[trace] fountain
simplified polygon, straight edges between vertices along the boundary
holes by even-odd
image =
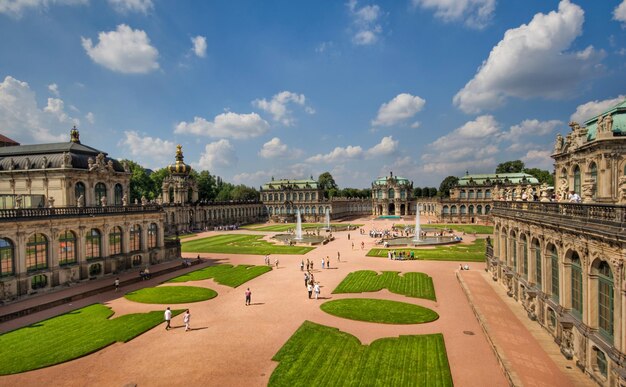
[[[297,222],[296,227],[296,234],[294,240],[297,241],[301,241],[303,240],[302,235],[302,225],[301,216],[299,210],[297,210],[296,213]]]
[[[420,216],[420,211],[419,204],[417,204],[416,207],[415,227],[415,236],[413,240],[413,241],[417,243],[421,241],[421,235]]]
[[[326,208],[325,213],[325,226],[326,230],[330,231],[331,230],[330,221],[330,212],[329,208]]]
[[[296,212],[296,221],[297,219],[295,235],[291,234],[275,234],[272,238],[280,241],[286,244],[296,244],[314,245],[322,243],[323,244],[327,243],[330,239],[324,236],[314,235],[307,234],[303,236],[302,231],[302,217],[298,209]]]

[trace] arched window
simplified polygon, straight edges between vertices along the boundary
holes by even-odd
[[[476,191],[476,198],[478,199],[482,199],[483,195],[482,189],[481,191],[480,189]]]
[[[15,259],[15,250],[13,242],[7,238],[0,238],[0,277],[14,275]]]
[[[592,184],[592,198],[595,200],[597,196],[598,187],[597,172],[597,166],[595,162],[592,162],[590,166],[590,173]]]
[[[141,249],[141,226],[137,224],[130,226],[129,251],[137,251]]]
[[[86,237],[86,259],[89,260],[93,259],[97,259],[101,257],[101,234],[98,229],[92,228],[89,232]]]
[[[578,254],[574,252],[571,257],[571,304],[572,312],[580,318],[582,316],[583,306],[583,294],[582,273],[581,262]]]
[[[475,206],[471,205],[468,207],[469,213],[470,215],[474,215],[474,207]]]
[[[466,192],[465,190],[461,190],[460,193],[460,198],[462,199],[466,198]]]
[[[525,279],[528,279],[528,252],[526,236],[523,233],[521,236],[520,246],[522,250],[522,275],[523,273]]]
[[[122,236],[123,236],[121,228],[116,226],[111,229],[109,236],[109,255],[116,255],[122,253]]]
[[[114,188],[114,204],[118,206],[124,204],[122,203],[123,193],[123,188],[121,184],[116,184]]]
[[[446,205],[444,205],[442,210],[443,214],[448,214],[449,212],[449,207]]]
[[[27,271],[34,271],[47,268],[48,248],[48,240],[46,236],[42,234],[33,234],[28,240],[26,247],[26,263]]]
[[[490,189],[486,189],[485,192],[485,198],[487,199],[491,198],[491,194]]]
[[[481,213],[482,215],[482,205],[478,205],[476,211],[476,213],[480,215]]]
[[[452,214],[456,214],[457,212],[457,207],[454,205],[452,206],[451,207],[450,213]]]
[[[68,265],[77,263],[76,236],[72,231],[66,230],[60,234],[59,241],[59,265]]]
[[[574,174],[574,183],[573,190],[579,195],[581,195],[581,173],[580,169],[578,165],[576,165],[573,170]]]
[[[405,190],[401,190],[400,193],[400,197],[401,199],[405,199],[406,197],[406,192]]]
[[[102,198],[107,196],[107,192],[106,185],[103,183],[97,183],[95,186],[95,205],[97,206],[101,204],[101,202]]]
[[[484,214],[487,215],[490,213],[490,207],[491,209],[490,205],[486,205],[485,207],[485,211]]]
[[[175,188],[171,187],[169,189],[169,201],[170,203],[174,203],[175,199],[174,189]]]
[[[539,243],[536,239],[534,239],[532,245],[535,261],[535,282],[540,289],[542,289],[542,268],[541,251]]]
[[[313,206],[311,208],[311,214],[316,214],[316,208],[317,207]]]
[[[311,200],[316,200],[316,193],[314,192],[312,193],[311,194]]]
[[[553,245],[547,250],[550,258],[551,274],[551,284],[550,288],[551,294],[551,298],[558,303],[559,301],[559,271],[558,258],[556,249]]]
[[[148,228],[148,248],[155,248],[157,245],[157,236],[158,228],[156,223],[151,223]]]
[[[395,192],[393,188],[390,188],[388,191],[388,197],[389,199],[393,199],[395,194]]]
[[[377,199],[382,199],[383,195],[382,194],[382,190],[378,189],[380,190],[375,191],[377,192]]]
[[[305,199],[306,201],[310,201],[310,194],[308,191],[305,195]]]
[[[310,207],[308,206],[305,207],[305,212],[306,214],[310,214]]]
[[[515,232],[512,232],[510,236],[511,240],[511,249],[512,267],[514,268],[515,272],[519,272],[519,270],[517,262],[517,240]]]
[[[83,200],[81,204],[84,205],[85,203],[84,198],[85,200],[85,187],[84,183],[81,182],[77,182],[75,185],[75,198],[78,204],[79,199],[82,195]]]
[[[475,198],[475,191],[473,190],[469,190],[469,199],[471,199]]]
[[[464,215],[467,212],[466,207],[465,205],[461,205],[460,208],[460,214]]]
[[[280,193],[280,201],[283,201],[284,199],[284,194],[282,193]]]
[[[598,326],[601,333],[612,341],[614,333],[614,285],[613,274],[611,269],[607,262],[603,261],[598,266],[597,270],[598,278]]]
[[[298,200],[301,201],[303,200],[303,193],[299,193],[298,196]]]

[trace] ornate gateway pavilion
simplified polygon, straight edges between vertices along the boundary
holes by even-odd
[[[530,319],[535,320],[553,336],[565,357],[574,359],[579,368],[603,386],[626,386],[626,287],[624,263],[626,259],[626,100],[617,106],[585,122],[585,127],[571,122],[571,132],[565,137],[558,135],[553,155],[555,161],[557,202],[550,202],[545,196],[538,202],[508,201],[495,201],[492,214],[495,225],[493,247],[487,250],[488,266],[493,278],[508,289],[508,294],[524,306]],[[582,203],[567,200],[572,190],[582,196]]]
[[[394,176],[391,171],[389,176],[379,178],[372,183],[372,215],[379,216],[403,216],[415,213],[411,211],[410,206],[413,196],[413,183],[404,177]]]

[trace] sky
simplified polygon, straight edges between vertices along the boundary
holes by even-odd
[[[69,129],[76,124],[83,143],[108,152],[110,157],[133,159],[148,168],[159,169],[174,161],[176,145],[182,144],[186,162],[198,170],[208,170],[229,182],[257,187],[273,178],[303,179],[330,171],[340,187],[366,188],[378,177],[392,173],[409,178],[417,186],[437,186],[446,176],[470,173],[493,173],[498,163],[519,158],[530,168],[554,169],[550,156],[557,133],[568,134],[570,120],[581,123],[626,98],[626,0],[491,0],[299,1],[65,0],[0,0],[0,133],[23,144],[69,141]]]

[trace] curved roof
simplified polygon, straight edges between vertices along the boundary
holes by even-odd
[[[590,141],[596,139],[598,120],[602,117],[610,114],[613,121],[612,124],[612,132],[618,136],[626,136],[626,99],[611,108],[585,121],[585,125],[587,130],[587,140]]]
[[[411,182],[406,178],[399,176],[388,176],[384,177],[380,177],[371,184],[376,185],[387,185],[389,180],[393,179],[396,183],[397,184],[401,185],[406,184],[411,184]]]
[[[498,184],[514,185],[521,184],[530,184],[532,185],[539,184],[539,181],[532,175],[525,173],[501,173],[497,174],[479,174],[467,175],[460,177],[457,186],[493,185]]]
[[[270,190],[290,188],[291,189],[319,189],[319,184],[316,180],[310,179],[304,179],[300,180],[292,179],[279,179],[273,180],[261,186],[262,190]]]

